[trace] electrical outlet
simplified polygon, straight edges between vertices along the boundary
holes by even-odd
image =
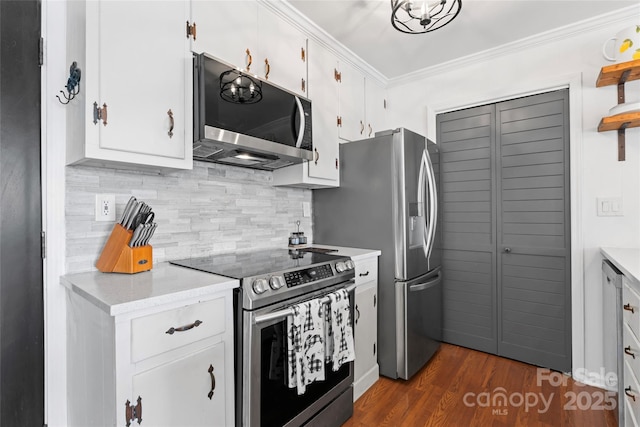
[[[302,202],[303,212],[303,217],[311,217],[311,206],[310,202]]]
[[[95,221],[115,221],[116,214],[115,209],[115,195],[111,194],[96,194]]]

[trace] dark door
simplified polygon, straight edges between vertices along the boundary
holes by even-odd
[[[40,82],[39,49],[41,20],[40,1],[6,1],[0,2],[0,253],[0,426],[42,426],[44,422],[44,409],[43,284],[41,250],[41,197],[40,164],[41,160],[40,133]]]
[[[561,90],[439,115],[437,119],[441,158],[443,242],[444,341],[563,371],[571,371],[570,225],[568,91]]]
[[[498,215],[497,252],[499,313],[498,318],[498,354],[537,365],[567,372],[571,370],[570,217],[568,90],[560,90],[496,104],[497,191]]]

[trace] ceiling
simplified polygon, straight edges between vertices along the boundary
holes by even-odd
[[[389,0],[288,0],[291,5],[389,79],[461,57],[466,56],[614,11],[628,6],[639,5],[637,0],[462,0],[462,8],[458,17],[441,29],[425,34],[402,34],[391,26],[391,8]]]

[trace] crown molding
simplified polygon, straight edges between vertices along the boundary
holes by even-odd
[[[453,68],[458,68],[495,58],[526,49],[545,44],[568,37],[570,37],[620,22],[627,21],[636,13],[636,17],[640,19],[640,5],[634,5],[581,21],[521,39],[490,49],[432,66],[391,79],[387,79],[388,87],[392,87],[441,74]]]
[[[338,60],[347,62],[358,69],[385,86],[389,84],[389,79],[379,71],[370,65],[354,52],[349,49],[290,4],[287,0],[257,0],[258,3],[275,13],[289,23],[338,57]]]

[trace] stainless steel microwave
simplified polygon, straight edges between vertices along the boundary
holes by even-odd
[[[204,53],[194,55],[194,109],[193,113],[194,137],[193,151],[194,159],[264,170],[272,170],[313,159],[311,101],[249,73],[245,72]]]

